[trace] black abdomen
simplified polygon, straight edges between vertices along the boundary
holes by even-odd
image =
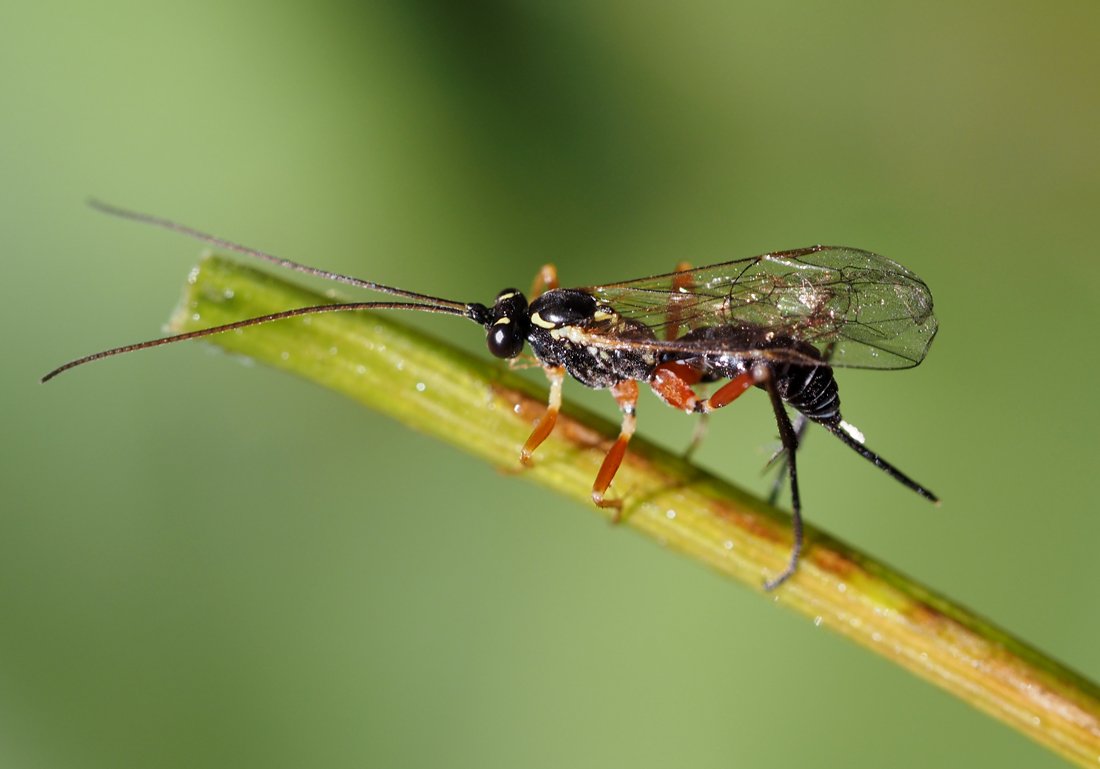
[[[662,357],[663,361],[675,360],[702,371],[704,381],[733,378],[762,365],[769,369],[782,399],[810,419],[823,424],[836,425],[841,421],[839,393],[832,369],[813,346],[756,326],[742,325],[738,326],[718,326],[695,329],[681,337],[681,341],[702,341],[713,344],[715,349],[727,349],[732,352],[697,355],[687,355],[681,352],[669,353]],[[816,364],[779,362],[751,354],[754,350],[765,351],[793,350],[806,359],[820,361]]]
[[[783,400],[815,422],[832,425],[838,424],[841,418],[839,393],[832,369],[829,365],[823,363],[816,366],[788,364],[773,364],[772,369],[778,391]]]

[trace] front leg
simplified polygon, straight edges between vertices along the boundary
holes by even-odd
[[[638,386],[635,380],[627,380],[612,386],[611,391],[619,405],[622,415],[620,434],[605,457],[592,488],[592,499],[598,507],[615,509],[611,520],[617,524],[621,519],[621,510],[623,503],[621,498],[607,499],[605,495],[613,480],[625,456],[627,446],[635,430],[636,424],[636,402],[638,398]]]
[[[528,438],[521,450],[520,459],[521,463],[526,466],[531,465],[531,458],[534,452],[538,447],[553,431],[562,401],[562,389],[565,373],[564,367],[544,367],[544,371],[550,383],[550,391],[547,409]]]

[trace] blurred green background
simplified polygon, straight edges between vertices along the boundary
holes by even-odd
[[[14,767],[157,767],[1060,766],[1052,755],[943,693],[755,595],[593,514],[309,385],[195,345],[161,349],[88,367],[41,388],[36,377],[72,356],[157,335],[200,248],[180,237],[103,217],[82,205],[88,195],[172,217],[304,262],[461,300],[484,301],[553,260],[567,285],[616,280],[664,271],[683,258],[701,264],[820,242],[866,247],[904,262],[932,286],[942,330],[924,366],[909,372],[841,372],[845,412],[879,452],[943,496],[934,508],[816,431],[800,465],[808,519],[974,608],[1084,673],[1100,677],[1097,354],[1100,190],[1100,5],[1091,1],[1040,4],[975,0],[917,5],[858,2],[533,3],[504,0],[457,3],[24,1],[0,5],[0,231],[4,260],[0,552],[0,765]],[[756,490],[776,431],[759,392],[715,418],[699,461]],[[687,445],[692,423],[644,395],[640,432],[676,448]],[[482,334],[449,318],[418,321],[478,351]],[[571,385],[565,397],[615,414],[609,397]]]

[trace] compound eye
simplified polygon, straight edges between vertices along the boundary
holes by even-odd
[[[491,354],[498,358],[507,359],[514,358],[519,355],[523,348],[525,341],[525,337],[509,317],[500,317],[489,329],[487,335],[487,344]]]
[[[515,289],[505,289],[497,296],[489,318],[485,324],[488,348],[495,357],[507,359],[517,357],[524,347],[529,328],[527,313],[527,301],[521,292]]]

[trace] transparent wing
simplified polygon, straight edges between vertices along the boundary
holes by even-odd
[[[937,331],[930,290],[917,275],[892,260],[864,250],[843,247],[815,246],[585,289],[624,318],[646,324],[654,334],[653,340],[629,340],[628,345],[701,354],[737,353],[736,349],[713,349],[703,340],[682,339],[684,334],[697,328],[724,326],[761,328],[811,345],[824,355],[829,349],[830,365],[859,368],[888,369],[908,368],[920,364]],[[799,353],[778,350],[764,356],[798,361]]]

